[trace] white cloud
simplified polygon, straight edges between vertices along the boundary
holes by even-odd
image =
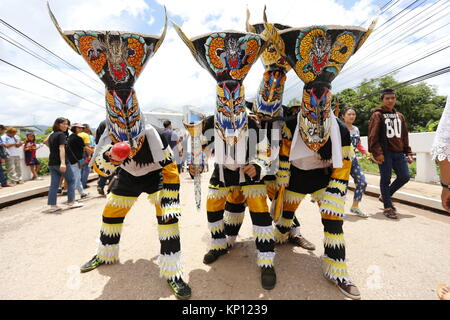
[[[159,107],[181,110],[183,105],[194,105],[212,111],[215,104],[215,81],[194,59],[187,48],[170,25],[166,37],[160,49],[149,62],[135,86],[141,108],[145,111]],[[0,63],[1,81],[69,103],[80,108],[73,108],[23,93],[0,85],[0,94],[4,97],[0,112],[0,123],[13,124],[31,124],[34,118],[38,124],[51,124],[56,117],[65,116],[75,122],[86,122],[95,127],[105,117],[105,110],[80,99]],[[80,29],[123,30],[146,32],[145,26],[163,27],[155,24],[155,6],[143,0],[126,1],[88,0],[52,0],[50,4],[63,30]],[[332,0],[301,1],[279,0],[267,0],[267,15],[270,22],[277,22],[297,27],[318,24],[358,25],[366,21],[365,28],[376,12],[375,0],[360,0],[349,10]],[[189,38],[208,32],[233,29],[241,31],[245,30],[246,3],[237,0],[221,1],[169,1],[157,0],[159,4],[167,7],[169,18],[183,21],[181,27]],[[44,1],[2,0],[0,4],[3,19],[32,37],[82,70],[92,78],[97,78],[82,59],[62,40],[48,17]],[[0,39],[0,57],[26,69],[100,104],[104,105],[104,97],[69,77],[10,46]],[[403,50],[396,52],[401,44],[392,45],[391,52],[383,59],[368,60],[363,63],[372,65],[372,74],[363,71],[345,79],[343,74],[333,82],[334,90],[357,85],[363,78],[373,76],[399,65],[418,54],[427,47],[427,43],[421,41],[407,49],[411,56],[406,57]],[[397,77],[405,80],[438,68],[446,58],[445,53],[437,55],[403,70]],[[262,64],[257,62],[245,80],[247,98],[255,97],[263,72]],[[294,73],[290,71],[286,87],[292,87],[285,95],[285,101],[301,95],[302,87]],[[251,14],[250,23],[262,22],[264,2],[252,0],[247,3]],[[68,67],[63,70],[103,93],[104,89],[101,81],[91,80]],[[438,86],[440,95],[450,90],[448,74],[427,81]],[[364,47],[349,61],[346,70],[364,55]],[[1,25],[0,31],[20,39]],[[23,42],[41,54],[45,53],[28,42]],[[439,38],[439,34],[434,34],[428,41]],[[382,23],[387,19],[383,15],[378,23]],[[64,65],[57,60],[51,59],[60,66]],[[369,38],[366,47],[373,40]]]

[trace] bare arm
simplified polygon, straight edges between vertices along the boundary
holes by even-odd
[[[446,184],[450,184],[450,161],[445,160],[441,161],[437,161],[440,167],[440,174],[442,183]],[[442,205],[445,210],[450,213],[450,189],[444,187],[443,186],[441,195]]]
[[[66,170],[66,158],[65,149],[65,145],[61,145],[59,146],[60,158],[61,163],[60,167],[62,172],[65,172]]]

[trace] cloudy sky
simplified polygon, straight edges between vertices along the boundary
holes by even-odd
[[[83,59],[73,51],[60,37],[49,18],[44,0],[1,0],[0,5],[0,18],[66,60],[80,70],[75,70],[31,42],[21,37],[0,22],[0,58],[76,94],[72,94],[36,78],[0,61],[0,123],[11,125],[51,124],[56,117],[64,116],[75,122],[85,122],[94,127],[105,117],[103,85]],[[233,29],[245,32],[245,14],[247,5],[251,13],[250,23],[262,23],[262,10],[266,3],[268,20],[297,27],[322,24],[353,25],[367,27],[387,0],[265,0],[191,1],[169,0],[51,0],[50,5],[63,30],[110,30],[131,31],[160,35],[164,22],[164,6],[166,6],[169,18],[181,26],[186,35],[191,38],[208,32]],[[358,53],[353,56],[333,84],[334,93],[356,85],[365,78],[378,77],[434,51],[442,48],[450,43],[450,4],[448,0],[391,0],[392,7],[381,15],[378,21],[378,28]],[[168,33],[160,49],[148,63],[135,86],[141,109],[145,111],[162,107],[180,111],[183,105],[193,105],[211,113],[215,103],[215,80],[199,66],[169,23]],[[396,76],[398,80],[404,81],[447,66],[450,54],[447,49],[400,70]],[[262,63],[257,62],[244,81],[247,99],[254,98],[263,73]],[[285,102],[301,95],[302,85],[294,73],[290,71],[286,85]],[[450,90],[450,73],[426,81],[437,87],[439,94],[447,95]],[[26,48],[46,60],[52,67],[3,40],[18,41]],[[397,18],[383,25],[389,18],[402,11]],[[3,84],[22,89],[14,89]]]

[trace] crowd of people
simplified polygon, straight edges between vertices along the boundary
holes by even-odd
[[[22,163],[21,154],[24,153],[25,159],[25,164],[29,167],[32,174],[31,180],[43,180],[38,175],[41,165],[36,156],[36,150],[40,148],[42,145],[36,143],[36,136],[32,133],[27,133],[25,141],[24,143],[17,133],[19,131],[13,127],[6,128],[4,125],[0,125],[0,179],[1,187],[14,187],[15,185],[24,183],[22,171]],[[6,174],[4,171],[2,165],[3,161],[6,165]]]
[[[392,90],[385,90],[381,97],[381,107],[375,109],[370,118],[368,138],[368,150],[362,145],[359,130],[353,125],[358,114],[354,108],[346,108],[341,112],[340,117],[350,134],[351,145],[355,152],[351,158],[351,169],[350,174],[356,184],[350,212],[362,218],[370,217],[360,207],[367,185],[366,178],[356,155],[358,152],[364,157],[378,164],[380,175],[380,200],[384,207],[383,213],[387,218],[398,219],[397,211],[392,202],[392,196],[410,180],[408,164],[413,161],[412,151],[409,145],[407,124],[403,115],[395,109],[396,93]],[[87,179],[91,169],[90,163],[96,146],[106,127],[106,120],[100,123],[94,137],[88,124],[71,123],[68,119],[61,117],[54,121],[52,132],[44,141],[50,150],[48,166],[51,179],[48,197],[49,212],[56,212],[63,209],[57,203],[57,194],[64,190],[67,195],[67,206],[74,208],[80,207],[84,204],[76,200],[76,190],[82,200],[90,194],[85,191],[87,187]],[[6,128],[0,124],[0,158],[6,162],[7,175],[11,183],[7,181],[1,165],[0,168],[0,179],[2,187],[10,187],[23,182],[21,175],[20,153],[22,146],[25,153],[25,161],[32,173],[32,180],[39,180],[38,173],[41,164],[36,157],[36,151],[40,146],[36,144],[34,134],[30,133],[26,135],[26,140],[22,142],[15,128]],[[448,132],[449,121],[445,120],[440,123],[432,153],[440,165],[443,190],[442,195],[442,202],[444,209],[450,212],[450,192],[449,179],[450,147]],[[189,173],[192,178],[195,174],[192,169],[190,155],[183,146],[183,139],[173,130],[171,122],[168,120],[163,123],[164,129],[161,134],[174,154],[174,161],[180,174],[185,161],[190,168]],[[119,167],[111,177],[100,176],[97,187],[98,194],[105,195],[104,187],[121,171]],[[210,250],[205,257],[205,263],[212,263],[229,249],[225,242],[225,247],[218,251]],[[97,256],[82,267],[82,271],[88,271],[103,263]],[[449,298],[450,288],[444,284],[438,287],[440,298]],[[203,151],[200,164],[203,168],[198,172],[203,172],[207,162],[207,157]],[[391,183],[391,176],[394,169],[397,178]],[[293,172],[301,175],[302,170],[292,168]],[[448,102],[444,116],[449,117]],[[284,232],[283,226],[278,226],[278,232]],[[353,289],[347,289],[348,293],[353,292],[359,293]],[[300,241],[297,245],[307,248]],[[217,232],[213,232],[212,236],[217,238]],[[313,245],[307,250],[315,250]],[[296,219],[294,214],[291,219]]]

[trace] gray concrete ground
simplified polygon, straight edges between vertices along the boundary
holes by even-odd
[[[46,196],[26,201],[0,210],[0,299],[175,299],[164,280],[159,277],[156,261],[159,251],[159,244],[156,226],[155,210],[142,195],[126,218],[122,235],[119,264],[101,267],[88,273],[79,274],[79,266],[91,258],[96,250],[105,198],[95,196],[84,200],[85,207],[67,210],[57,214],[41,213],[46,207]],[[205,203],[209,173],[203,175],[203,199],[201,212],[196,212],[193,190],[193,181],[186,174],[182,175],[181,197],[183,212],[180,224],[183,258],[185,265],[185,277],[189,282],[193,291],[192,299],[344,299],[343,295],[322,277],[319,258],[323,251],[323,229],[317,207],[306,198],[297,212],[305,237],[317,245],[316,251],[310,252],[289,245],[277,246],[276,268],[278,279],[276,288],[271,291],[263,290],[260,284],[260,274],[256,264],[255,248],[250,219],[247,215],[235,248],[210,266],[204,265],[201,260],[208,247],[209,235],[206,218]],[[371,216],[366,220],[349,213],[344,224],[349,271],[354,282],[359,286],[363,299],[437,299],[435,288],[438,283],[450,283],[450,217],[397,203],[400,219],[395,221],[385,218],[382,213],[382,205],[376,198],[367,196],[360,207]],[[350,191],[347,196],[347,213],[354,194]],[[88,190],[93,194],[96,188],[92,187]]]

